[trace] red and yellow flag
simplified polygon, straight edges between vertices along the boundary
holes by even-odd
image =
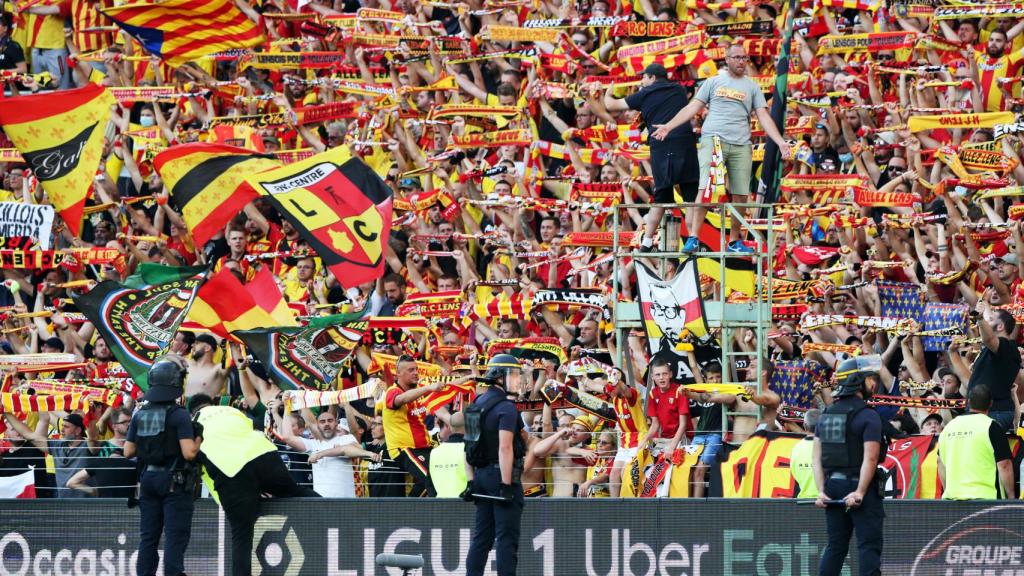
[[[197,246],[202,246],[224,227],[223,226],[257,196],[248,186],[240,186],[248,175],[279,167],[281,163],[275,158],[240,148],[218,144],[192,143],[172,147],[154,157],[153,164],[175,202],[181,208],[183,217],[192,234]]]
[[[229,269],[225,268],[210,277],[200,288],[189,312],[188,319],[205,327],[217,335],[237,341],[230,333],[234,331],[268,327],[297,327],[295,318],[284,299],[270,272],[266,267],[262,267],[250,283],[243,285]]]
[[[110,116],[110,108],[115,102],[107,89],[96,84],[90,84],[82,88],[45,94],[0,100],[0,124],[42,185],[51,203],[64,220],[70,232],[77,236],[80,231],[81,221],[86,198],[101,159],[106,126]]]
[[[177,67],[206,55],[227,50],[260,46],[265,40],[261,27],[251,20],[230,0],[163,0],[158,3],[144,2],[100,10],[128,34],[140,42],[149,53],[159,55],[167,64]]]

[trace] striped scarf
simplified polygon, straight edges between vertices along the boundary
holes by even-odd
[[[505,293],[502,293],[484,305],[479,303],[464,307],[461,320],[464,327],[468,327],[478,320],[489,320],[493,318],[511,318],[520,320],[526,318],[532,309],[533,301],[524,298],[520,292],[510,296]]]
[[[423,403],[432,415],[441,408],[451,403],[461,396],[465,395],[463,402],[469,401],[470,403],[476,396],[476,391],[475,384],[471,382],[455,384],[450,381],[457,379],[453,376],[444,376],[434,379],[430,379],[429,383],[440,381],[448,381],[444,387],[440,390],[427,395]]]
[[[713,146],[711,157],[707,184],[702,192],[698,202],[708,204],[719,203],[726,195],[726,177],[724,159],[720,139],[717,135],[712,137]]]
[[[122,393],[118,390],[99,388],[89,386],[42,380],[33,380],[28,382],[28,386],[38,394],[55,395],[79,395],[90,400],[114,407],[120,406],[123,399]]]
[[[306,408],[335,405],[347,402],[352,402],[364,398],[375,397],[383,390],[382,381],[378,379],[372,379],[353,388],[336,391],[287,390],[282,393],[287,411],[297,410]]]
[[[31,413],[60,411],[71,412],[88,408],[90,398],[81,394],[67,394],[48,396],[43,396],[14,393],[1,393],[0,398],[0,407],[4,413]]]

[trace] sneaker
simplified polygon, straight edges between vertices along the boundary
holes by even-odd
[[[731,242],[728,246],[728,252],[739,253],[746,253],[750,254],[754,252],[753,248],[748,246],[742,242],[738,240]]]
[[[639,247],[639,252],[644,253],[652,252],[654,249],[653,239],[644,236]]]
[[[687,253],[691,253],[696,251],[700,247],[698,239],[695,237],[691,236],[686,239],[681,252]]]

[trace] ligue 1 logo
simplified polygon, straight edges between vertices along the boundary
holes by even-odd
[[[253,576],[296,576],[302,573],[302,568],[305,560],[304,551],[293,528],[288,525],[288,517],[280,515],[267,515],[259,518],[254,529]]]
[[[947,528],[936,536],[918,553],[910,572],[910,576],[964,576],[972,574],[1020,574],[1024,568],[1024,524],[1021,520],[1024,515],[1024,505],[1003,505],[985,509],[965,517]]]

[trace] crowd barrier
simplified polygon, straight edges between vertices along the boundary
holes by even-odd
[[[519,575],[530,576],[813,576],[825,542],[824,511],[788,499],[630,500],[597,500],[549,499],[527,502],[521,538]],[[256,532],[254,556],[256,576],[390,576],[401,572],[373,566],[377,553],[422,554],[426,561],[422,576],[456,576],[464,574],[473,521],[473,505],[454,500],[300,500],[265,502]],[[1015,502],[886,501],[884,574],[907,576],[1017,576],[1024,573],[1024,504]],[[98,500],[90,501],[5,501],[0,508],[0,575],[117,576],[134,574],[137,541],[138,509],[128,510],[124,501]],[[200,500],[196,509],[186,567],[187,573],[215,576],[230,574],[230,529],[214,503]],[[856,574],[855,559],[848,560],[849,574]]]

